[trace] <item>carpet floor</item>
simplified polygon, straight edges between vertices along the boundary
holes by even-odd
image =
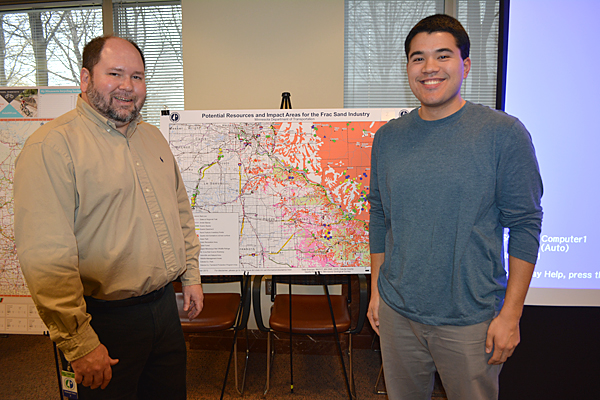
[[[0,400],[43,400],[60,399],[52,345],[49,337],[28,335],[1,335],[0,340]],[[289,354],[276,354],[272,366],[270,389],[266,396],[267,399],[325,400],[348,399],[341,363],[338,356],[294,354],[294,392],[290,393]],[[229,356],[227,351],[188,349],[188,399],[219,399]],[[370,399],[385,400],[387,396],[375,393],[375,387],[381,363],[379,353],[366,349],[354,349],[354,368],[356,390],[359,399]],[[264,352],[251,352],[243,399],[263,399],[266,375],[266,357]],[[243,398],[236,391],[232,367],[224,395],[224,399],[236,399]],[[437,386],[433,398],[437,400],[445,399],[442,389]]]

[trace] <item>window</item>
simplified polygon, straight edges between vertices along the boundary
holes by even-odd
[[[457,17],[469,34],[471,44],[470,55],[472,62],[470,74],[463,84],[461,93],[464,98],[473,102],[483,104],[494,108],[496,104],[497,71],[498,55],[499,13],[499,0],[458,0],[458,13]]]
[[[45,7],[34,8],[21,6],[21,10],[6,11],[0,7],[0,86],[78,86],[83,48],[88,41],[103,34],[102,8],[101,1],[84,1],[79,6],[57,7],[55,2]],[[113,28],[115,35],[130,38],[137,42],[144,53],[146,61],[147,99],[141,114],[145,121],[159,126],[160,110],[166,107],[173,109],[184,109],[183,71],[181,33],[181,1],[155,1],[146,3],[139,0],[134,2],[121,1],[113,3]]]
[[[344,106],[349,108],[374,107],[417,107],[419,103],[410,90],[406,75],[406,59],[404,49],[404,41],[410,29],[424,17],[437,13],[444,13],[445,5],[444,0],[345,0],[345,51]],[[462,94],[465,99],[493,107],[495,106],[498,31],[499,9],[498,0],[456,0],[457,17],[469,34],[471,42],[472,69],[462,88]]]
[[[429,15],[443,12],[444,0],[346,0],[345,13],[345,54],[344,107],[354,108],[369,107],[411,107],[419,104],[409,88],[406,76],[406,58],[404,54],[404,41],[410,29],[420,20]]]
[[[0,86],[54,86],[79,85],[82,47],[91,39],[102,34],[101,8],[87,6],[68,9],[42,9],[0,14]]]
[[[141,48],[145,56],[146,68],[147,99],[142,113],[144,120],[159,127],[160,122],[160,110],[165,108],[184,110],[183,64],[182,55],[182,22],[180,1],[162,2],[154,2],[150,5],[145,5],[138,1],[131,4],[123,2],[115,3],[113,10],[114,28],[115,35],[133,39]]]

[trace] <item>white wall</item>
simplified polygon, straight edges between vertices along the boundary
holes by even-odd
[[[182,0],[183,24],[183,51],[186,110],[247,109],[277,109],[280,105],[282,92],[291,92],[292,108],[343,108],[344,48],[344,0]]]

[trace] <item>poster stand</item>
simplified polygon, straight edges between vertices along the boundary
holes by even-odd
[[[288,92],[283,92],[282,94],[282,98],[281,102],[280,109],[292,109],[291,101],[290,96],[291,98],[291,94]]]
[[[319,272],[315,273],[320,277],[321,277],[328,302],[330,310],[334,332],[334,336],[336,340],[337,347],[340,354],[342,366],[344,374],[345,382],[349,398],[352,399],[352,394],[349,383],[341,348],[341,346],[331,302],[329,291],[324,276]],[[290,358],[290,390],[292,394],[294,391],[293,366],[292,357],[293,351],[292,334],[293,336],[292,326],[292,279],[290,278],[288,285],[288,292],[290,297],[289,306],[289,327],[290,325],[289,334]],[[292,109],[291,100],[291,94],[288,92],[283,92],[280,109]]]

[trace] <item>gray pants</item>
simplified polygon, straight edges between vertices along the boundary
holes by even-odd
[[[484,353],[487,330],[491,321],[469,326],[434,326],[417,323],[402,316],[381,301],[379,310],[381,347],[387,392],[390,400],[430,400],[433,391],[435,371],[440,375],[448,400],[489,400],[498,398],[498,379],[502,365],[487,365],[491,354]]]

